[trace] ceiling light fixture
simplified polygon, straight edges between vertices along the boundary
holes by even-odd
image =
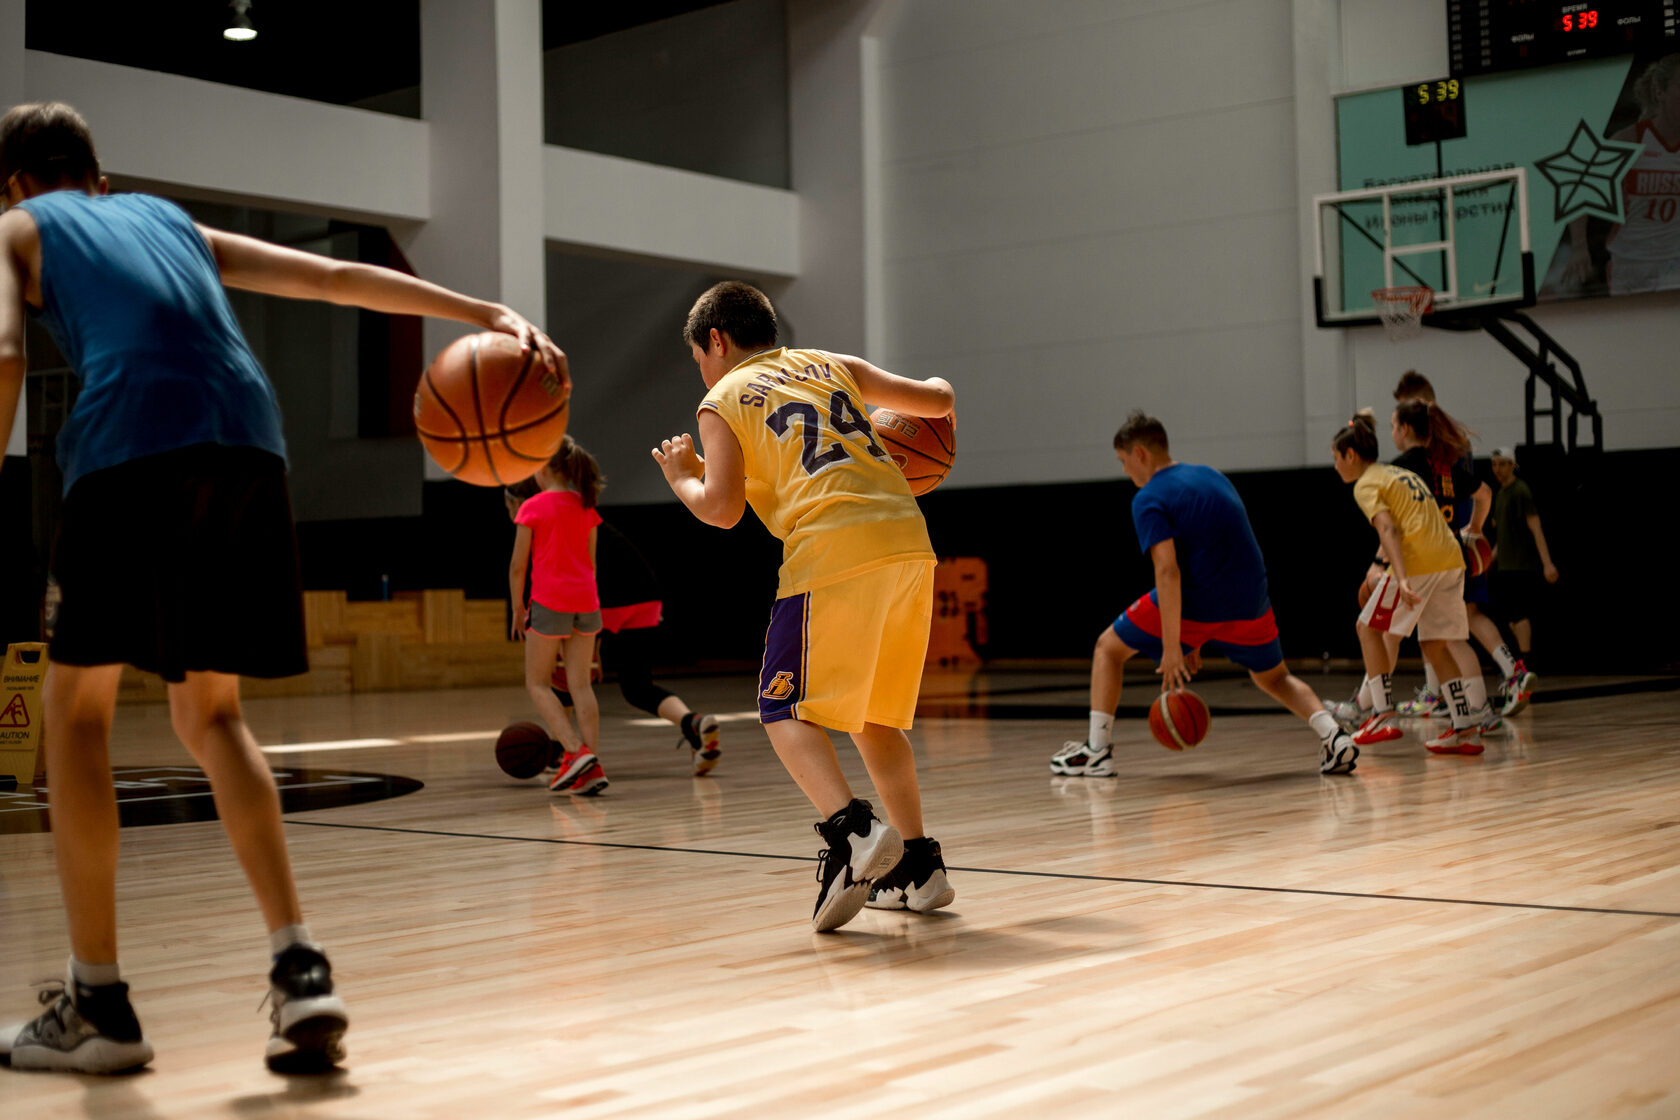
[[[223,33],[224,40],[243,42],[254,40],[258,33],[248,15],[252,0],[230,0],[230,7],[234,13]]]

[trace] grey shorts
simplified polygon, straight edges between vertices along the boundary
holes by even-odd
[[[602,628],[602,616],[599,610],[584,612],[555,611],[534,600],[530,602],[527,618],[527,630],[540,636],[552,638],[566,638],[576,634],[588,635],[598,633]]]

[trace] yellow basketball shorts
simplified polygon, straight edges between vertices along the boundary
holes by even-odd
[[[908,730],[912,725],[928,644],[933,602],[934,560],[916,560],[887,565],[803,593],[778,599],[772,609],[760,679],[759,708],[763,724],[795,718],[842,732],[860,731],[866,722]]]

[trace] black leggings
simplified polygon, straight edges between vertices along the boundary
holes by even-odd
[[[652,654],[658,627],[603,632],[601,648],[603,660],[617,673],[620,689],[626,701],[637,708],[655,715],[662,702],[673,695],[652,681]],[[564,706],[573,707],[572,697],[566,690],[555,688],[554,692]]]

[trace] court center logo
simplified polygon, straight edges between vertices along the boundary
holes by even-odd
[[[1621,179],[1628,166],[1644,150],[1641,144],[1601,138],[1581,119],[1567,146],[1561,151],[1537,160],[1536,167],[1554,188],[1554,220],[1561,223],[1579,216],[1593,215],[1615,223],[1623,222]]]
[[[792,671],[779,671],[761,693],[761,697],[772,700],[786,700],[794,694],[795,690]]]

